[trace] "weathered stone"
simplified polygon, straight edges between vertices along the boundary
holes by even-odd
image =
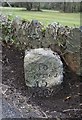
[[[25,81],[27,86],[34,87],[34,86],[37,87],[35,86],[44,87],[42,86],[50,87],[61,84],[63,79],[63,64],[58,54],[56,53],[55,53],[49,49],[45,48],[47,49],[40,48],[38,49],[33,49],[29,51],[26,52],[26,55],[24,59],[24,63],[25,77]]]
[[[80,37],[82,33],[81,32],[79,29],[80,28],[75,28],[71,30],[67,38],[66,43],[66,52],[64,56],[65,60],[68,65],[75,73],[80,75],[81,74],[80,67],[80,52],[81,44],[80,46],[81,38]]]
[[[57,37],[56,42],[57,40],[57,45],[51,45],[51,49],[54,51],[56,51],[61,54],[64,59],[66,63],[71,69],[72,70],[76,73],[76,74],[81,75],[82,71],[81,64],[80,66],[81,58],[81,52],[80,54],[81,50],[81,43],[82,35],[81,28],[79,29],[80,28],[75,28],[71,29],[73,28],[69,29],[66,25],[65,29],[64,27],[60,27],[58,31]]]
[[[67,26],[62,26],[61,24],[57,23],[52,23],[51,25],[50,23],[46,29],[45,34],[45,38],[42,40],[44,48],[45,47],[47,47],[51,45],[56,45],[61,46],[66,44],[66,38],[70,30],[71,29]]]
[[[41,47],[42,33],[42,28],[45,26],[41,25],[41,23],[37,21],[39,20],[32,20],[31,22],[27,21],[29,22],[25,21],[21,24],[20,28],[17,33],[18,39],[17,37],[18,41],[20,41],[21,43],[25,43],[28,48],[37,48]]]

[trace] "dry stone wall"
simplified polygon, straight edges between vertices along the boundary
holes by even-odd
[[[42,48],[50,48],[54,51],[55,51],[60,54],[64,59],[66,63],[75,73],[80,74],[81,74],[80,67],[80,44],[82,32],[81,27],[79,28],[71,28],[67,26],[63,26],[58,23],[53,22],[55,23],[49,24],[46,28],[37,20],[33,20],[30,22],[31,21],[22,20],[17,17],[13,19],[9,18],[11,17],[9,16],[0,15],[0,31],[2,31],[2,36],[0,38],[1,41],[12,42],[21,47],[25,49],[29,49]]]

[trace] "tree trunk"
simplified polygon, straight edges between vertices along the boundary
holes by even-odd
[[[30,3],[27,3],[26,8],[29,12],[32,8],[32,2],[28,2]]]
[[[38,4],[37,10],[40,11],[40,1]]]

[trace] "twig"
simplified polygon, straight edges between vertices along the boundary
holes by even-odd
[[[82,109],[65,109],[67,110],[63,110],[63,112],[75,111],[82,111]]]
[[[58,117],[56,117],[56,120],[62,120]]]
[[[41,111],[45,117],[45,118],[49,118],[48,117],[45,112]]]

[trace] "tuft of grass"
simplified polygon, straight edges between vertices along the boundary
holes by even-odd
[[[23,19],[31,21],[31,20],[35,19],[41,22],[46,26],[51,23],[54,22],[58,22],[63,25],[68,25],[66,26],[75,27],[73,26],[79,27],[80,25],[80,13],[63,13],[58,11],[50,10],[35,11],[26,11],[26,9],[24,8],[13,8],[9,7],[11,8],[7,7],[0,7],[0,11],[6,15],[7,15],[11,14],[12,16],[13,17],[18,16],[22,18]]]

